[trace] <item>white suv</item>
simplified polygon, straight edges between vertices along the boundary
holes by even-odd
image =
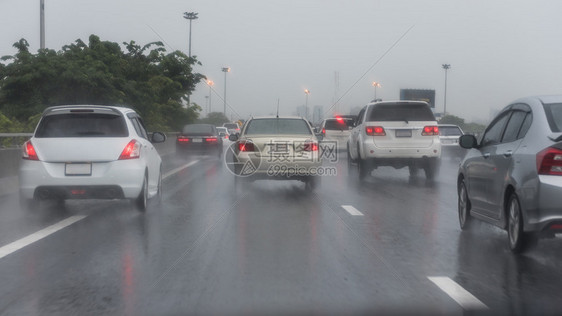
[[[427,179],[433,179],[437,171],[441,154],[441,147],[437,122],[428,104],[421,101],[383,101],[370,103],[361,110],[347,143],[348,163],[357,162],[360,180],[379,166],[391,166],[397,169],[409,166],[410,176],[416,175],[418,169],[424,169]]]

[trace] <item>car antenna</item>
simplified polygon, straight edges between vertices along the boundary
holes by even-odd
[[[279,106],[280,100],[278,97],[277,107],[277,111],[276,118],[279,118]]]

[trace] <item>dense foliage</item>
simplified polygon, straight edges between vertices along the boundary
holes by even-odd
[[[229,122],[229,119],[221,112],[211,112],[206,117],[199,120],[200,123],[212,124],[216,126],[221,126],[225,123]]]
[[[178,51],[167,53],[161,42],[153,42],[141,47],[133,41],[123,44],[124,50],[118,43],[102,41],[96,35],[90,35],[88,45],[80,40],[65,46],[59,51],[48,49],[39,50],[37,54],[30,53],[27,41],[23,39],[13,45],[18,51],[14,56],[2,56],[0,66],[0,112],[12,121],[10,125],[32,131],[39,115],[48,106],[70,104],[120,105],[133,108],[143,116],[150,130],[168,131],[177,130],[186,123],[194,122],[197,118],[200,107],[194,104],[184,107],[184,98],[193,91],[196,85],[205,76],[192,72],[192,67],[199,62],[194,58],[190,58]]]

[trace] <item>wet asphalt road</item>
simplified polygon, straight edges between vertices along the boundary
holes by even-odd
[[[0,248],[69,218],[77,221],[0,259],[0,315],[137,315],[306,314],[394,313],[463,315],[473,313],[537,315],[562,313],[561,284],[562,239],[542,240],[537,247],[522,255],[513,255],[508,251],[506,233],[489,225],[477,223],[467,232],[461,233],[457,219],[455,181],[457,162],[444,159],[438,179],[429,183],[422,174],[411,179],[406,169],[380,168],[364,183],[358,182],[354,173],[349,174],[345,156],[336,163],[337,176],[323,177],[321,186],[313,193],[308,193],[301,182],[257,181],[238,193],[233,187],[233,176],[219,159],[197,156],[182,171],[177,169],[191,161],[173,158],[165,158],[164,198],[161,205],[152,205],[146,213],[139,213],[126,201],[67,201],[64,205],[45,203],[35,211],[20,211],[17,196],[0,196]],[[454,281],[465,293],[458,301],[432,281],[433,276]]]

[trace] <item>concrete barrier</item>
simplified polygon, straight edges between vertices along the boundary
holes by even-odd
[[[15,149],[0,149],[0,195],[17,194],[19,187],[18,173],[21,160],[21,151],[20,147]],[[175,152],[176,133],[171,133],[165,142],[156,144],[154,146],[162,157],[168,155],[176,153]]]

